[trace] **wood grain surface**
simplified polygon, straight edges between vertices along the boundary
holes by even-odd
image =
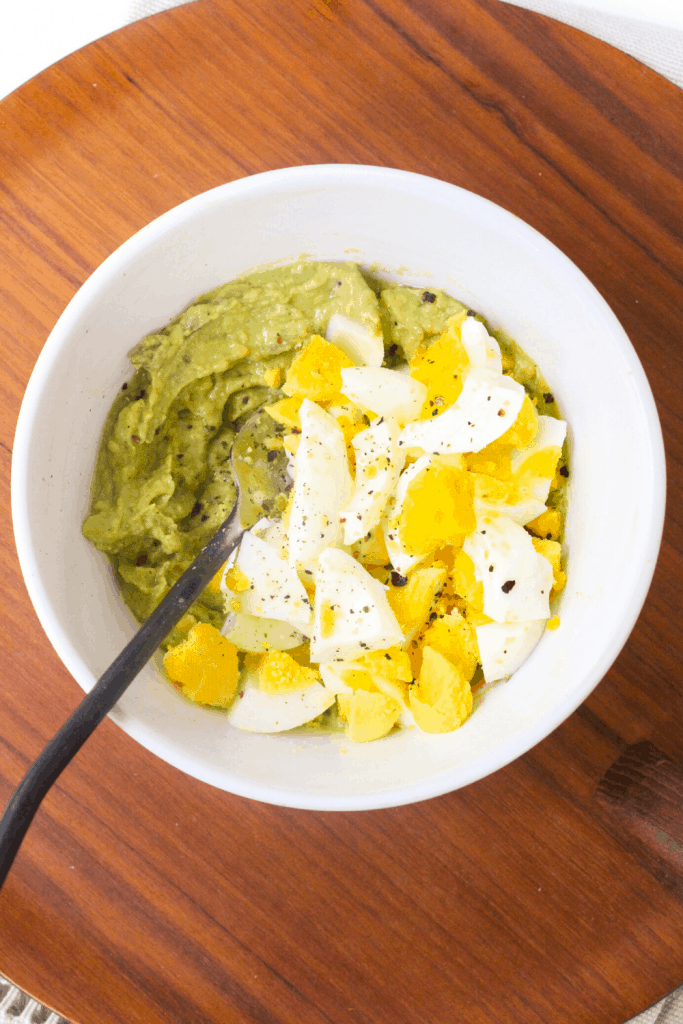
[[[26,768],[82,696],[40,630],[21,579],[10,530],[9,481],[13,429],[29,374],[47,335],[71,296],[100,262],[136,230],[177,203],[227,180],[282,166],[334,161],[388,165],[433,175],[484,195],[525,219],[559,246],[596,284],[631,337],[651,382],[661,415],[669,462],[669,509],[661,557],[649,599],[622,655],[588,701],[545,741],[502,771],[458,792],[414,806],[353,814],[299,812],[257,804],[211,789],[153,757],[107,720],[46,799],[0,897],[0,972],[80,1024],[590,1024],[619,1024],[683,981],[683,897],[630,834],[617,809],[596,794],[600,779],[628,746],[649,740],[676,765],[683,765],[681,639],[681,526],[683,251],[683,93],[635,60],[567,26],[492,0],[200,0],[119,31],[60,62],[0,103],[0,464],[1,538],[0,799],[7,799]]]

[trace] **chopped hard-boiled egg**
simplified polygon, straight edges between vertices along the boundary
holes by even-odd
[[[474,562],[476,579],[482,583],[484,595],[483,612],[498,623],[518,622],[535,619],[546,619],[550,616],[549,602],[553,581],[553,571],[550,562],[536,551],[530,535],[520,526],[505,516],[485,516],[477,522],[476,530],[466,539],[462,549]]]
[[[275,733],[295,728],[309,722],[326,710],[335,702],[335,696],[318,682],[301,689],[287,692],[270,693],[260,689],[251,676],[247,675],[241,682],[239,691],[227,714],[229,722],[235,727],[245,731],[264,733]]]
[[[286,651],[299,646],[306,641],[306,635],[281,619],[270,619],[237,612],[233,614],[229,614],[222,631],[226,637],[239,651],[253,653],[262,653],[272,650]]]
[[[402,643],[403,635],[388,601],[385,588],[375,579],[350,555],[340,549],[328,548],[320,554],[315,576],[316,590],[313,633],[310,651],[311,662],[319,663],[340,660],[353,660],[365,653]]]
[[[525,525],[533,521],[543,514],[566,434],[566,423],[548,416],[537,416],[533,412],[533,438],[530,430],[517,429],[517,423],[507,434],[517,431],[516,439],[529,441],[521,450],[511,450],[509,461],[509,472],[503,480],[475,472],[475,511],[479,517],[488,514],[504,515],[521,525]],[[470,459],[470,468],[477,468]],[[496,444],[502,445],[503,439]]]
[[[405,459],[405,452],[398,448],[399,427],[396,419],[382,418],[354,437],[352,443],[355,453],[356,470],[354,492],[348,505],[341,510],[341,521],[344,525],[344,541],[348,545],[367,535],[380,521],[389,498],[393,493]]]
[[[395,569],[404,575],[415,565],[436,549],[447,544],[461,546],[464,539],[475,527],[474,501],[474,478],[465,468],[460,456],[442,456],[425,455],[409,466],[399,479],[393,504],[388,510],[384,526],[385,541],[390,560]]]
[[[352,367],[341,371],[342,384],[341,391],[356,404],[378,416],[392,417],[402,424],[408,423],[419,416],[427,395],[426,385],[408,375],[389,368],[368,366],[366,367]]]
[[[190,629],[186,639],[176,646],[169,648],[164,657],[164,667],[170,679],[180,685],[185,695],[195,702],[219,707],[228,707],[233,700],[239,684],[238,660],[236,647],[213,626],[207,623],[199,623]]]
[[[440,415],[446,407],[453,405],[460,395],[465,377],[470,368],[470,361],[461,340],[460,327],[465,311],[449,319],[447,327],[443,334],[429,346],[420,346],[410,359],[409,368],[411,377],[423,383],[427,389],[427,396],[421,412],[421,418]]]
[[[546,627],[546,619],[508,623],[492,622],[476,627],[477,642],[485,681],[491,683],[512,675],[527,659],[539,641]]]
[[[283,384],[285,361],[262,379],[288,396],[266,408],[278,427],[265,448],[287,450],[293,485],[283,517],[263,519],[249,530],[207,589],[213,604],[224,595],[228,616],[221,634],[188,612],[171,636],[183,640],[166,653],[168,675],[191,700],[227,709],[229,722],[242,730],[273,733],[312,723],[329,708],[330,722],[357,743],[378,739],[403,726],[438,735],[460,728],[473,711],[472,685],[495,682],[517,672],[546,631],[560,626],[549,605],[566,585],[561,543],[563,513],[556,507],[566,423],[538,412],[555,400],[535,385],[527,390],[512,377],[518,357],[503,339],[504,352],[479,319],[458,303],[448,306],[448,318],[432,319],[437,293],[409,293],[418,324],[409,345],[397,322],[400,317],[394,296],[384,304],[383,329],[393,335],[386,366],[381,320],[365,308],[356,321],[345,314],[352,308],[340,300],[327,324],[326,338],[314,333],[291,362]],[[325,319],[318,315],[315,329],[324,329]]]
[[[301,439],[295,458],[295,479],[289,525],[289,561],[291,566],[309,565],[315,562],[320,553],[330,546],[334,547],[340,541],[342,529],[339,519],[340,510],[349,502],[353,487],[348,465],[344,437],[340,426],[333,417],[311,401],[305,400],[301,407]]]
[[[380,738],[390,732],[400,715],[401,706],[394,698],[381,693],[360,689],[350,694],[340,694],[337,699],[340,716],[348,723],[347,736],[356,742],[365,742]]]
[[[402,631],[405,641],[409,641],[417,630],[425,623],[439,594],[446,584],[448,569],[443,563],[435,563],[431,566],[412,570],[407,577],[394,577],[387,593],[388,600]]]
[[[288,396],[306,398],[316,402],[330,399],[341,390],[341,368],[352,366],[352,362],[342,349],[318,335],[313,335],[306,346],[293,361],[289,369],[282,389]]]
[[[246,583],[246,588],[240,580],[235,589],[241,594],[241,610],[247,614],[268,619],[278,619],[305,630],[310,621],[312,610],[305,590],[295,569],[286,563],[277,553],[275,548],[248,531],[243,536],[235,563],[235,569],[228,572],[239,572]],[[226,581],[230,587],[230,582],[226,577]]]
[[[498,374],[502,374],[502,361],[500,347],[496,339],[489,335],[484,324],[472,317],[467,316],[460,326],[462,344],[467,353],[471,366],[489,369]]]
[[[384,357],[384,342],[381,330],[375,330],[363,323],[352,320],[342,314],[331,315],[326,333],[327,340],[339,347],[350,359],[354,365],[381,367]]]
[[[397,484],[393,503],[387,512],[387,516],[383,523],[383,530],[386,547],[390,561],[396,571],[405,576],[411,568],[418,564],[422,556],[408,553],[402,543],[400,535],[400,519],[410,483],[426,468],[432,464],[432,456],[425,455],[410,465],[401,473]]]
[[[401,434],[399,445],[409,448],[420,448],[426,452],[446,454],[469,452],[477,452],[501,436],[514,422],[520,410],[525,395],[524,388],[510,377],[498,374],[490,369],[472,368],[467,375],[460,395],[456,402],[439,415],[426,420],[408,423]],[[435,408],[434,413],[441,411]]]
[[[305,689],[309,686],[320,681],[320,676],[318,670],[298,664],[292,656],[280,651],[273,651],[268,653],[259,665],[258,674],[259,687],[261,691],[268,693],[284,693],[297,691]]]
[[[427,646],[423,652],[423,660],[417,685],[410,689],[410,706],[417,724],[424,732],[435,733],[450,732],[462,725],[471,713],[473,704],[472,692],[469,683],[464,677],[460,669],[437,651]]]
[[[539,416],[537,433],[531,444],[520,451],[513,452],[511,462],[514,487],[520,499],[532,498],[545,505],[566,435],[567,427],[566,422],[547,416]]]

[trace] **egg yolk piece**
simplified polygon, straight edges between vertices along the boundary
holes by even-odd
[[[421,627],[430,614],[433,604],[446,582],[448,570],[445,565],[434,565],[430,567],[417,569],[412,572],[405,583],[397,586],[392,584],[387,592],[387,599],[392,610],[405,637],[411,637],[414,632]]]
[[[239,684],[239,670],[236,647],[213,626],[207,623],[199,623],[190,630],[186,640],[169,649],[164,657],[164,667],[170,679],[180,684],[185,695],[195,702],[225,708],[232,703]]]
[[[417,638],[417,643],[410,655],[413,671],[418,677],[421,668],[424,648],[429,647],[441,654],[461,671],[465,679],[469,681],[473,678],[477,665],[480,661],[475,628],[456,608],[447,615],[441,616],[426,625]]]
[[[359,688],[352,694],[338,694],[337,701],[340,717],[348,722],[347,737],[356,742],[366,742],[383,737],[391,730],[398,719],[401,711],[400,703],[393,698],[381,693]]]
[[[476,526],[474,507],[474,481],[472,475],[465,470],[449,464],[446,460],[434,459],[431,464],[421,471],[409,485],[399,519],[399,536],[404,550],[411,555],[424,555],[444,545],[461,545],[464,539]]]
[[[470,686],[459,668],[437,651],[428,646],[423,650],[423,661],[417,685],[410,690],[410,708],[417,724],[423,731],[431,733],[443,733],[453,731],[462,725],[472,712],[473,700]]]
[[[421,414],[422,419],[439,414],[456,402],[462,390],[464,377],[470,367],[470,360],[461,340],[460,331],[460,324],[467,312],[464,311],[451,319],[447,329],[440,338],[428,347],[419,348],[409,363],[410,376],[427,386],[427,395]]]
[[[313,335],[308,344],[297,356],[288,369],[285,383],[282,389],[287,396],[307,398],[313,401],[323,401],[331,399],[341,391],[342,385],[341,369],[353,366],[351,360],[342,349],[318,335]]]

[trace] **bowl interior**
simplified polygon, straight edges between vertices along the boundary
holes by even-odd
[[[406,284],[440,287],[506,328],[539,364],[569,425],[571,455],[570,504],[567,526],[568,582],[560,606],[561,628],[547,634],[515,677],[490,689],[466,725],[453,734],[429,737],[415,728],[367,745],[354,745],[329,735],[251,735],[230,728],[223,715],[191,706],[179,697],[150,663],[111,713],[116,722],[156,754],[202,780],[238,794],[292,806],[349,809],[394,805],[446,792],[489,773],[526,750],[560,723],[586,696],[612,663],[632,628],[649,586],[662,531],[664,475],[661,435],[651,393],[637,357],[612,312],[580,271],[549,242],[513,215],[472,193],[420,176],[386,169],[336,166],[274,171],[223,186],[181,205],[130,239],[97,270],[70,303],[48,340],[27,389],[17,429],[13,466],[13,516],[20,561],[31,597],[51,643],[79,683],[88,690],[135,631],[105,559],[81,535],[100,431],[116,393],[130,373],[126,354],[144,334],[163,325],[197,295],[256,266],[301,258],[360,262]]]

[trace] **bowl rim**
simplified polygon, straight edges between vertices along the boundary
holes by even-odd
[[[29,530],[28,461],[32,432],[41,394],[49,384],[51,369],[76,321],[96,295],[101,283],[123,270],[131,257],[147,245],[192,218],[194,214],[226,200],[238,200],[254,192],[265,193],[290,185],[346,184],[363,179],[409,190],[413,194],[466,194],[470,203],[507,220],[532,243],[549,251],[568,276],[587,289],[613,327],[613,336],[628,367],[648,425],[648,438],[655,490],[650,499],[647,547],[620,627],[577,689],[540,715],[535,722],[503,743],[485,766],[479,760],[423,779],[362,795],[301,794],[245,779],[231,773],[228,786],[198,762],[192,765],[169,756],[163,739],[128,717],[119,722],[115,708],[110,717],[131,736],[156,755],[194,777],[239,796],[288,807],[315,810],[364,810],[398,806],[442,795],[492,774],[532,748],[562,723],[588,696],[612,665],[625,644],[643,607],[654,574],[663,531],[666,491],[666,465],[661,426],[651,388],[635,350],[613,311],[591,281],[555,244],[522,219],[495,202],[459,186],[426,175],[382,166],[359,164],[320,164],[280,168],[233,180],[199,194],[171,208],[130,236],[93,271],[72,297],[52,329],[38,357],[23,396],[15,432],[11,468],[11,512],[17,555],[28,593],[42,627],[61,661],[84,690],[83,678],[91,674],[56,619],[42,580]]]

